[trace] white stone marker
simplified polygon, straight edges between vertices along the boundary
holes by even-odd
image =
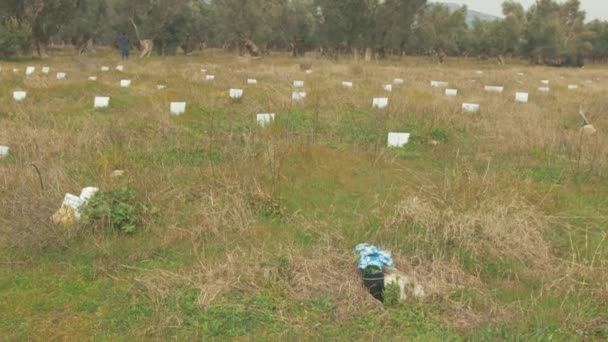
[[[438,88],[446,87],[448,86],[448,82],[438,81],[431,81],[430,83],[431,87]]]
[[[546,85],[548,86],[550,82],[548,81],[550,80],[541,80],[541,84]]]
[[[117,65],[115,69],[118,71],[122,71],[120,72],[124,71],[124,66],[122,65]]]
[[[32,66],[28,66],[26,69],[25,74],[28,75],[32,75],[35,71],[36,68]]]
[[[477,69],[476,74],[479,75],[483,74],[483,71],[479,70],[478,71]]]
[[[102,66],[101,69],[102,72],[107,72],[111,69],[107,66]]]
[[[375,108],[382,109],[387,107],[388,105],[388,98],[374,98],[372,104],[373,108]]]
[[[95,187],[86,187],[81,190],[80,198],[85,201],[85,203],[89,201],[89,199],[93,197],[99,190],[99,188]]]
[[[304,81],[294,81],[293,83],[293,87],[299,88],[300,87],[304,87]]]
[[[256,79],[248,79],[247,82],[248,85],[257,85],[257,83],[258,83]]]
[[[399,85],[404,84],[404,80],[400,78],[395,78],[393,81],[393,82],[395,85]]]
[[[528,103],[529,98],[529,94],[527,93],[521,92],[517,92],[515,95],[515,101],[521,103]]]
[[[50,67],[43,67],[41,71],[43,72],[41,73],[48,74],[49,74],[50,70]]]
[[[520,72],[516,74],[519,76],[524,76],[524,73]]]
[[[576,90],[578,89],[578,85],[568,85],[568,90]]]
[[[78,220],[80,219],[81,215],[81,207],[83,207],[86,203],[86,201],[82,199],[78,196],[71,194],[67,193],[69,194],[66,194],[63,201],[62,206],[66,206],[73,209],[74,211],[74,217]]]
[[[91,81],[96,81],[97,79],[97,77],[95,76],[92,76],[88,77],[88,80]]]
[[[264,127],[276,118],[274,113],[263,113],[261,114],[257,114],[257,122],[258,126],[263,127]]]
[[[215,76],[213,75],[206,75],[206,79],[207,81],[211,81],[215,80]]]
[[[306,69],[305,74],[309,75],[313,73],[313,70],[309,70],[311,69],[307,70]]]
[[[16,101],[21,101],[25,99],[27,95],[28,94],[24,91],[14,91],[13,94],[13,99]]]
[[[550,92],[550,88],[548,87],[539,87],[538,90],[543,93],[548,93]]]
[[[445,91],[445,95],[448,96],[457,96],[458,92],[458,90],[456,89],[446,89]]]
[[[504,87],[500,86],[485,86],[484,89],[486,92],[490,92],[501,93],[504,91]]]
[[[399,148],[404,146],[409,143],[410,135],[410,133],[389,133],[388,136],[388,147],[395,147]]]
[[[94,108],[105,108],[109,106],[110,97],[108,97],[96,96],[94,100]]]
[[[65,80],[66,78],[66,74],[61,72],[56,74],[56,78],[59,80]]]
[[[243,94],[243,90],[241,89],[231,89],[230,88],[229,93],[230,98],[234,99],[238,99],[242,98]]]
[[[13,73],[18,73],[19,71],[19,69],[15,68],[13,68]]]
[[[131,80],[121,80],[120,83],[120,87],[127,88],[125,87],[130,87],[131,83]]]
[[[463,103],[462,106],[462,110],[466,112],[475,113],[479,111],[480,107],[480,105],[479,104],[469,103]]]
[[[201,69],[202,74],[203,73],[207,73],[208,70],[206,69]]]
[[[306,92],[293,92],[292,95],[292,100],[295,101],[300,101],[305,99],[306,97]]]
[[[10,150],[8,146],[0,145],[0,159],[7,157],[9,154]]]
[[[162,90],[166,89],[166,86],[164,85],[158,85],[156,86],[157,90]]]
[[[348,82],[344,81],[346,82],[342,82],[342,86],[348,88],[352,88],[353,86],[353,82]]]
[[[386,85],[384,85],[383,89],[388,92],[392,92],[392,85],[390,84]]]
[[[172,115],[180,115],[185,113],[186,109],[186,102],[171,102],[170,106],[170,110]]]

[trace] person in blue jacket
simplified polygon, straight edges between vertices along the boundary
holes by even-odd
[[[121,55],[121,58],[123,61],[128,60],[129,56],[129,40],[126,34],[122,33],[119,38],[119,47]]]

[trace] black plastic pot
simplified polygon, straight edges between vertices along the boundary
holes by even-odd
[[[371,295],[379,301],[383,302],[384,280],[384,276],[383,272],[379,272],[375,273],[363,273],[363,281],[364,285],[369,291]]]

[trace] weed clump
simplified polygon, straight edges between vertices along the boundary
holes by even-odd
[[[128,187],[122,187],[108,191],[100,191],[91,198],[83,213],[83,222],[88,225],[104,228],[112,231],[115,230],[132,235],[140,227],[141,221],[141,214],[143,206],[138,200],[133,190]]]

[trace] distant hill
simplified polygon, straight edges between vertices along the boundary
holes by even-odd
[[[485,13],[473,10],[469,8],[468,11],[466,21],[469,26],[472,26],[473,22],[477,19],[484,21],[493,21],[499,19],[499,17]],[[449,2],[437,1],[435,3],[440,3],[450,8],[450,10],[455,11],[461,8],[463,5],[458,4]]]

